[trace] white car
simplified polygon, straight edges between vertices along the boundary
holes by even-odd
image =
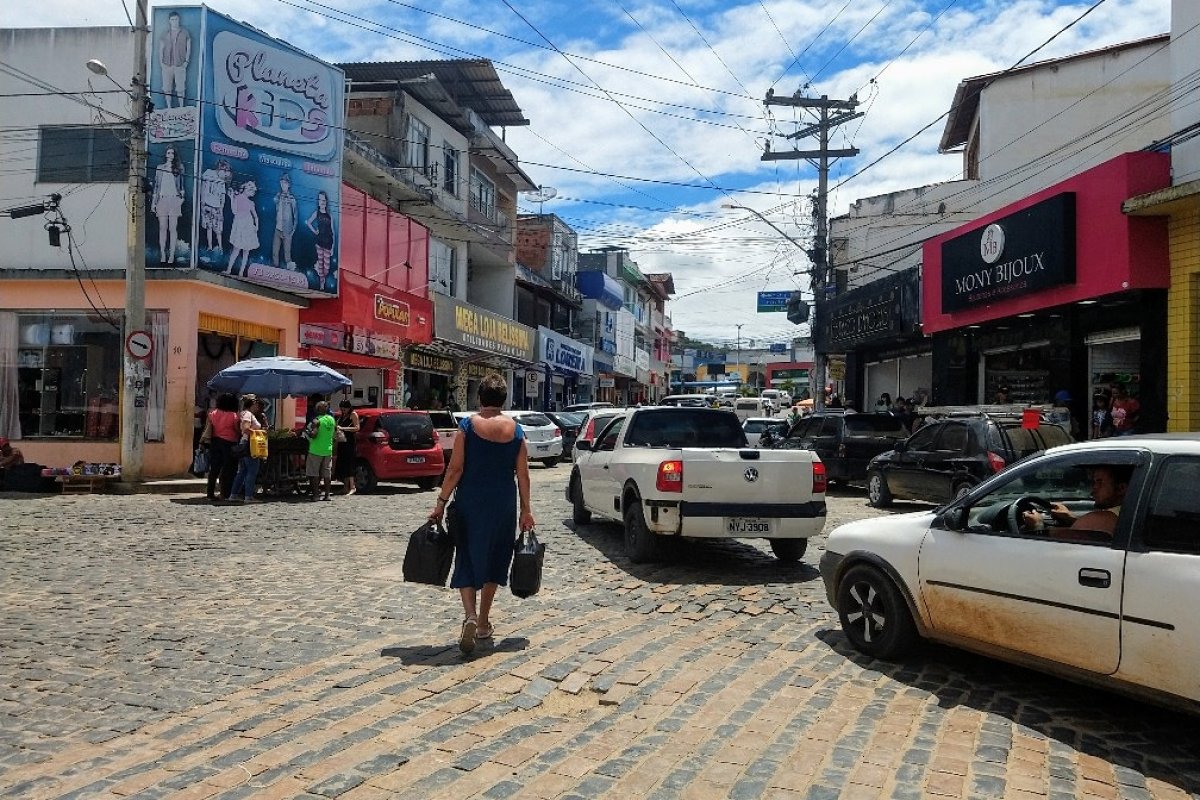
[[[921,636],[1086,682],[1106,685],[1168,703],[1200,709],[1200,616],[1194,612],[1200,581],[1200,433],[1153,436],[1108,438],[1053,448],[1007,468],[948,505],[929,511],[864,520],[841,526],[829,533],[820,567],[828,597],[851,644],[864,653],[886,659],[901,654]]]
[[[521,410],[504,410],[503,414],[515,418],[525,434],[528,457],[529,461],[539,461],[546,467],[556,466],[563,452],[563,441],[561,429],[541,412]],[[476,412],[454,412],[454,416],[459,420],[473,416]]]
[[[761,397],[771,400],[777,411],[782,408],[791,406],[792,402],[792,398],[790,394],[782,390],[776,389],[764,389],[761,393]]]

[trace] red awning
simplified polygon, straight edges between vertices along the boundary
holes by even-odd
[[[344,351],[313,345],[300,348],[301,356],[337,367],[361,368],[370,369],[400,369],[401,365],[395,360]]]

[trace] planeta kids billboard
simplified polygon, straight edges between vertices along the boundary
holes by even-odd
[[[285,291],[314,296],[338,293],[338,242],[345,92],[344,72],[261,32],[202,6],[155,8],[152,29],[151,88],[155,107],[148,124],[152,198],[148,201],[147,266],[205,269]],[[160,183],[179,197],[178,203],[156,189]]]

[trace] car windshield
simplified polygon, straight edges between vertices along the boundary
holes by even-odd
[[[392,414],[381,414],[379,418],[379,429],[385,431],[394,445],[401,445],[413,447],[433,447],[433,426],[429,417],[423,414],[409,413],[394,413]]]
[[[577,427],[581,425],[584,418],[585,414],[578,412],[558,412],[557,417],[561,424],[573,427]]]
[[[772,423],[766,420],[748,420],[743,424],[743,429],[747,434],[761,433]]]
[[[907,437],[908,433],[904,428],[899,419],[890,415],[857,414],[845,416],[845,427],[847,435],[895,436],[901,438]]]
[[[662,447],[678,448],[683,447],[747,447],[747,440],[737,418],[732,413],[705,409],[680,409],[676,410],[645,411],[635,416],[624,441],[627,446]]]

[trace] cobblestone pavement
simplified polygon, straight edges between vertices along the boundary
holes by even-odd
[[[574,532],[561,491],[567,467],[533,470],[535,509],[548,554],[543,592],[530,600],[499,596],[495,644],[464,659],[453,645],[461,612],[452,591],[402,583],[399,566],[407,536],[430,507],[434,495],[400,487],[325,503],[283,502],[224,507],[186,496],[0,496],[0,794],[24,798],[178,797],[451,798],[481,797],[814,798],[1175,798],[1200,792],[1200,720],[943,647],[926,646],[899,665],[865,658],[849,650],[825,601],[816,568],[820,539],[800,565],[780,565],[756,542],[690,543],[667,565],[632,565],[624,557],[618,528],[592,524]],[[866,507],[861,492],[849,490],[830,496],[831,524],[880,513]]]

